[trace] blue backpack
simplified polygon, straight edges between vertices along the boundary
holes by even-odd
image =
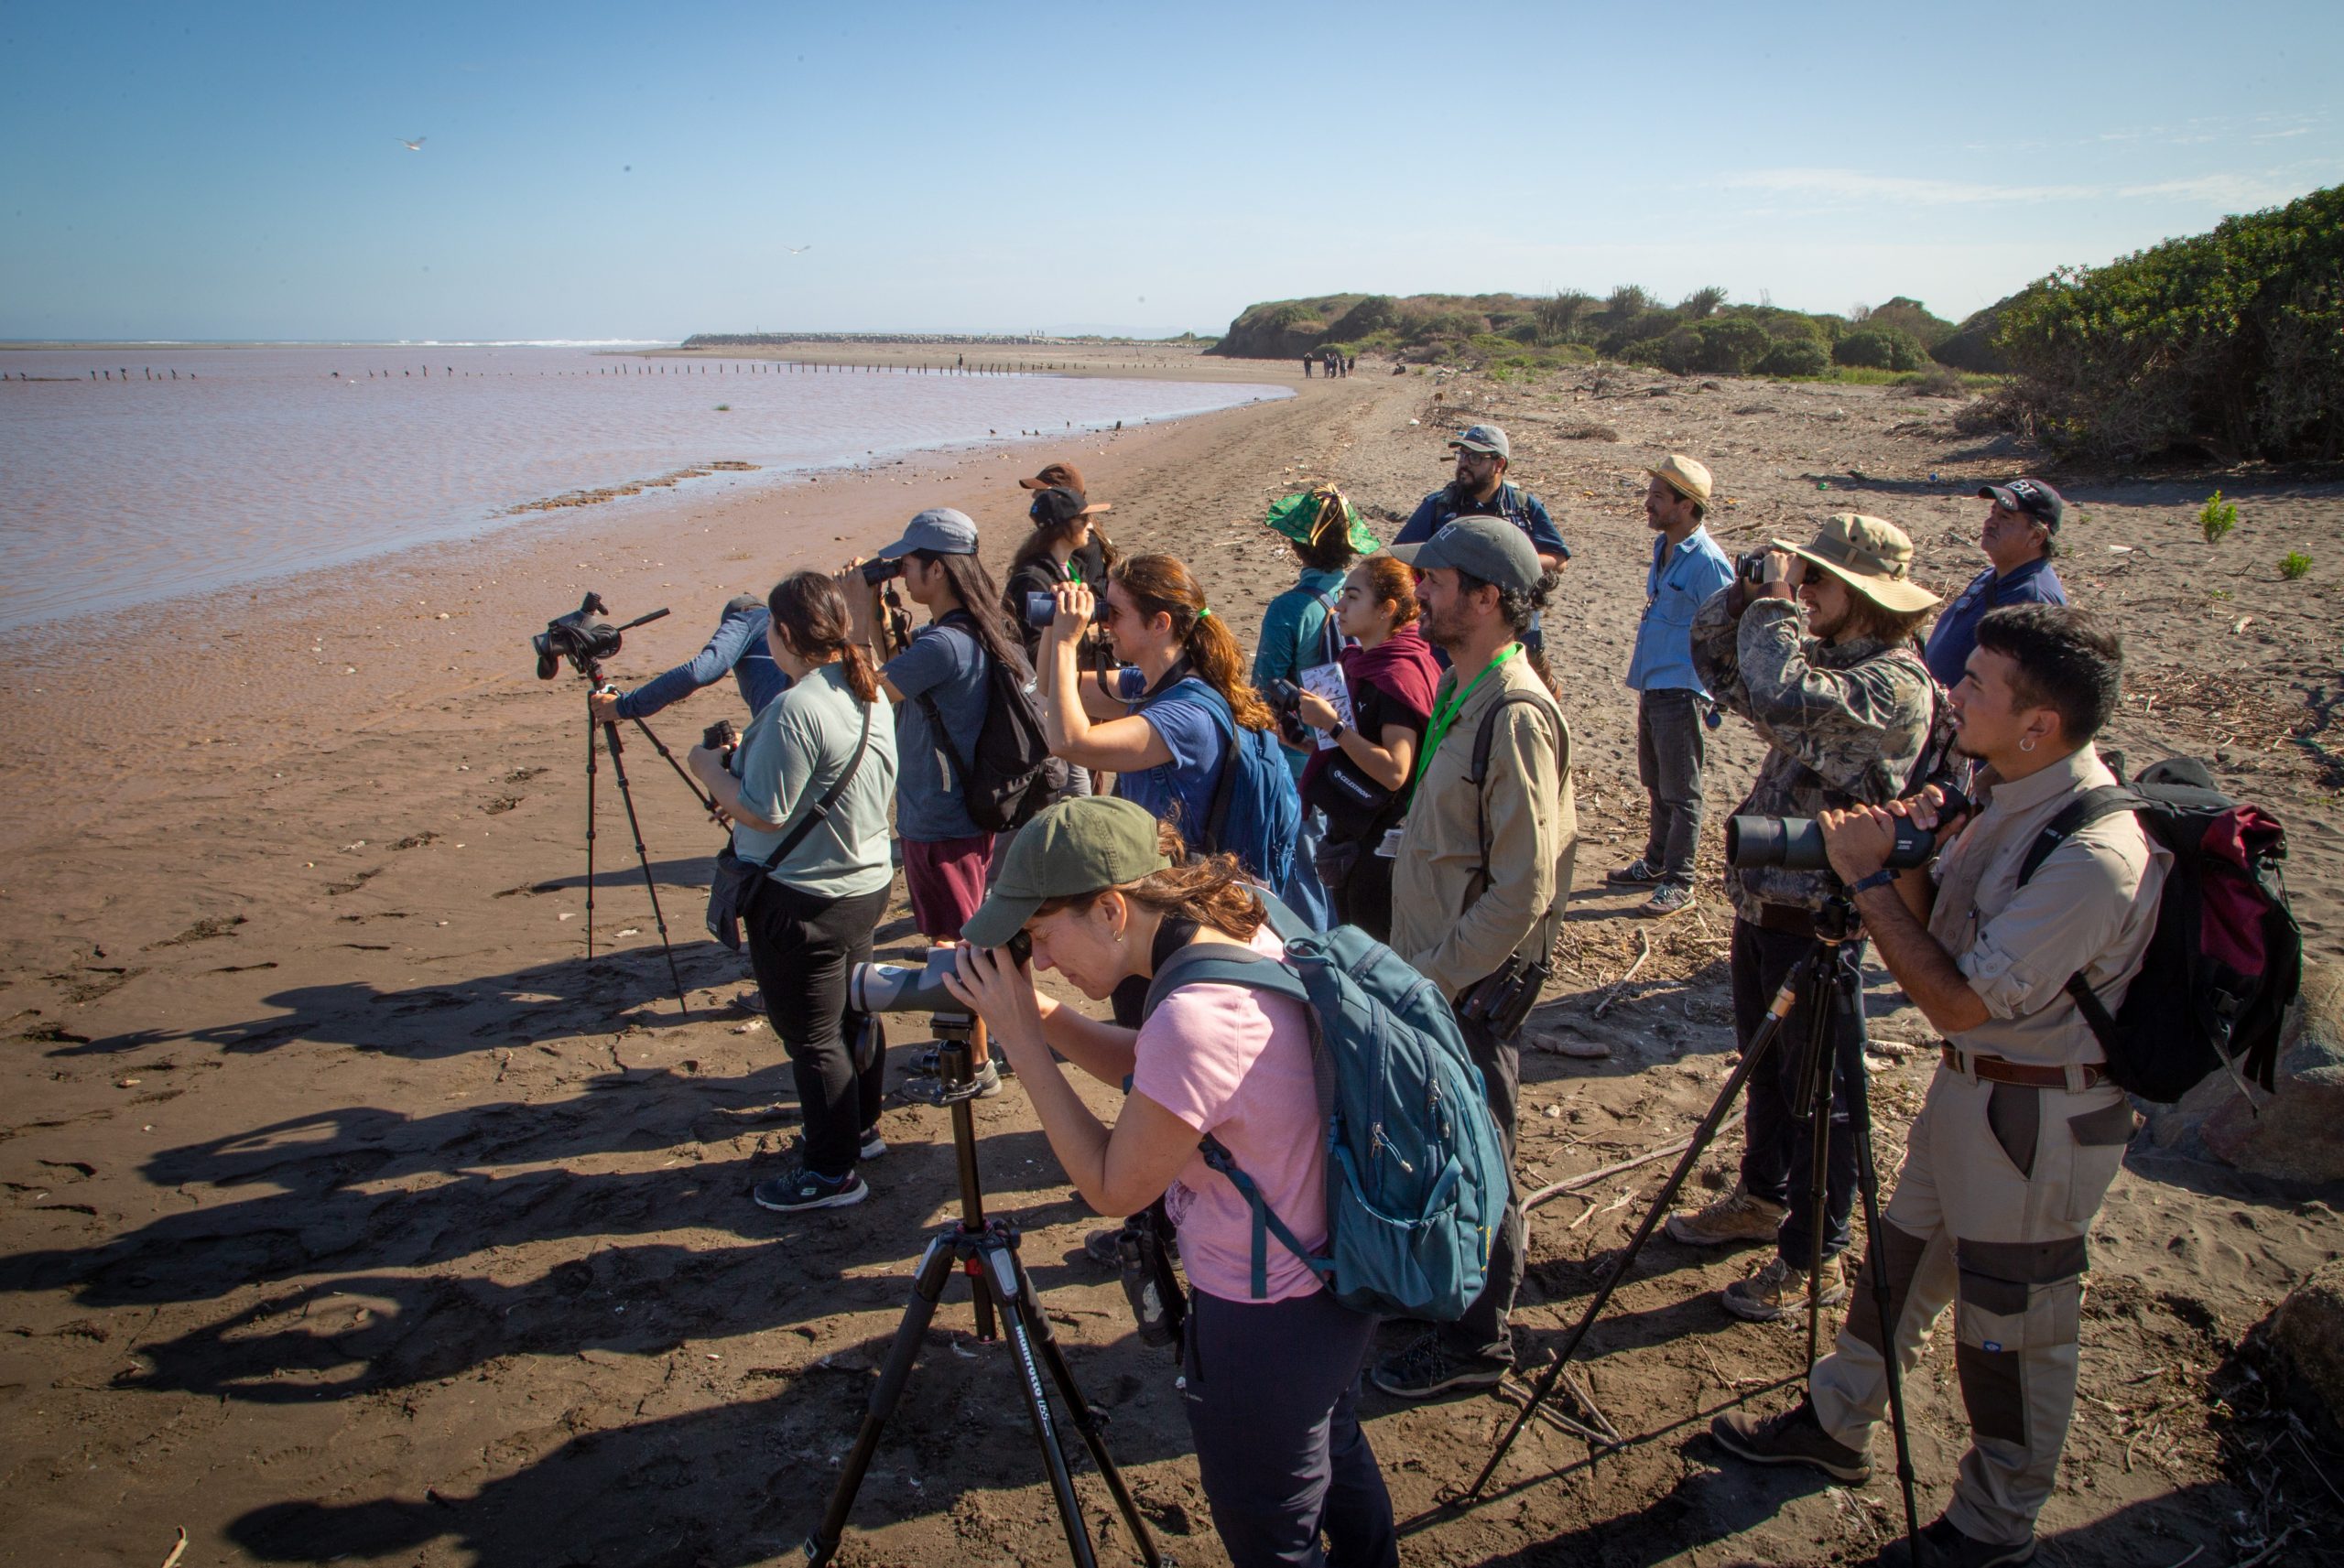
[[[1511,1194],[1511,1170],[1482,1087],[1448,1001],[1436,986],[1388,948],[1354,926],[1313,934],[1283,904],[1264,895],[1269,925],[1286,945],[1284,964],[1226,942],[1194,943],[1174,954],[1151,982],[1142,1017],[1181,985],[1208,982],[1238,985],[1306,1002],[1312,1022],[1314,1068],[1326,1122],[1328,1253],[1309,1253],[1272,1209],[1224,1146],[1208,1133],[1199,1146],[1209,1166],[1227,1177],[1246,1199],[1253,1213],[1251,1289],[1255,1300],[1266,1295],[1267,1238],[1273,1235],[1353,1310],[1440,1322],[1457,1320],[1482,1291],[1491,1250]]]
[[[1193,849],[1205,853],[1229,852],[1234,855],[1249,874],[1273,889],[1287,886],[1300,830],[1301,806],[1297,789],[1274,731],[1249,730],[1238,725],[1225,699],[1208,683],[1192,676],[1177,682],[1162,695],[1184,694],[1211,713],[1224,734],[1224,757],[1200,833],[1190,833],[1185,823],[1181,829]]]

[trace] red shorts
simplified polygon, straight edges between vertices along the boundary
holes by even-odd
[[[903,845],[906,882],[915,921],[922,934],[932,941],[959,940],[964,922],[975,913],[985,896],[993,851],[994,835],[983,834],[970,837],[927,842],[906,839]]]

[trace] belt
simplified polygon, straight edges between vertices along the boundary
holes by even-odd
[[[2105,1064],[2080,1064],[2075,1070],[2081,1075],[2080,1086],[2071,1086],[2068,1067],[2013,1063],[1991,1054],[1967,1054],[1946,1044],[1940,1051],[1945,1066],[1984,1081],[2054,1089],[2091,1088],[2107,1079]]]
[[[1762,929],[1777,933],[1807,935],[1815,935],[1815,913],[1804,907],[1761,902],[1756,916],[1752,922]]]

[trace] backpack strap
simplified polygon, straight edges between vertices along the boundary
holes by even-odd
[[[1331,591],[1316,596],[1325,612],[1320,637],[1321,665],[1339,663],[1344,639],[1336,622],[1337,593]]]
[[[2016,886],[2024,888],[2047,858],[2068,839],[2090,825],[2122,812],[2135,811],[2150,804],[2124,785],[2095,786],[2067,806],[2040,831],[2022,860]],[[2064,988],[2106,1054],[2112,1060],[2120,1050],[2118,1024],[2087,980],[2081,969],[2070,974]]]
[[[1487,778],[1498,718],[1507,707],[1518,705],[1543,707],[1536,693],[1523,689],[1503,690],[1483,716],[1476,733],[1467,781],[1474,786],[1477,815],[1477,840],[1481,848],[1485,889],[1490,880],[1488,862],[1490,854],[1481,787]],[[1557,885],[1552,904],[1540,915],[1539,925],[1543,927],[1568,901],[1570,889]],[[1558,737],[1557,762],[1562,762]]]
[[[1233,943],[1208,941],[1189,944],[1174,954],[1152,979],[1142,1010],[1143,1022],[1170,994],[1185,985],[1209,983],[1239,986],[1300,1001],[1315,1021],[1308,992],[1298,975],[1285,963]],[[1208,1132],[1197,1145],[1208,1166],[1226,1177],[1245,1199],[1253,1217],[1249,1289],[1255,1301],[1266,1298],[1267,1240],[1271,1236],[1320,1278],[1332,1275],[1332,1260],[1311,1253],[1264,1199],[1254,1181],[1239,1167],[1226,1147]]]
[[[1167,688],[1156,700],[1168,699],[1184,687],[1193,687],[1201,698],[1199,705],[1211,713],[1225,732],[1223,762],[1218,772],[1198,841],[1204,854],[1218,852],[1234,798],[1234,788],[1241,762],[1239,751],[1243,734],[1225,699],[1210,683],[1196,676],[1188,676]]]
[[[930,727],[965,791],[973,779],[973,770],[954,743],[933,695],[926,690],[914,698],[927,715]],[[974,633],[975,618],[964,608],[952,611],[939,618],[935,624],[941,629],[956,618],[968,622],[970,629],[966,633],[975,644],[982,672],[989,674],[990,658],[980,637]]]

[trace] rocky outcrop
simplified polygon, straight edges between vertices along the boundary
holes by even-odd
[[[2271,1339],[2302,1383],[2317,1395],[2333,1421],[2344,1427],[2344,1260],[2336,1260],[2317,1268],[2283,1301],[2272,1322]]]
[[[2251,1173],[2289,1182],[2314,1184],[2344,1181],[2344,967],[2314,963],[2305,967],[2301,998],[2283,1040],[2272,1095],[2252,1089],[2251,1101],[2226,1072],[2210,1076],[2153,1123],[2152,1140],[2158,1147],[2187,1155],[2218,1160]]]

